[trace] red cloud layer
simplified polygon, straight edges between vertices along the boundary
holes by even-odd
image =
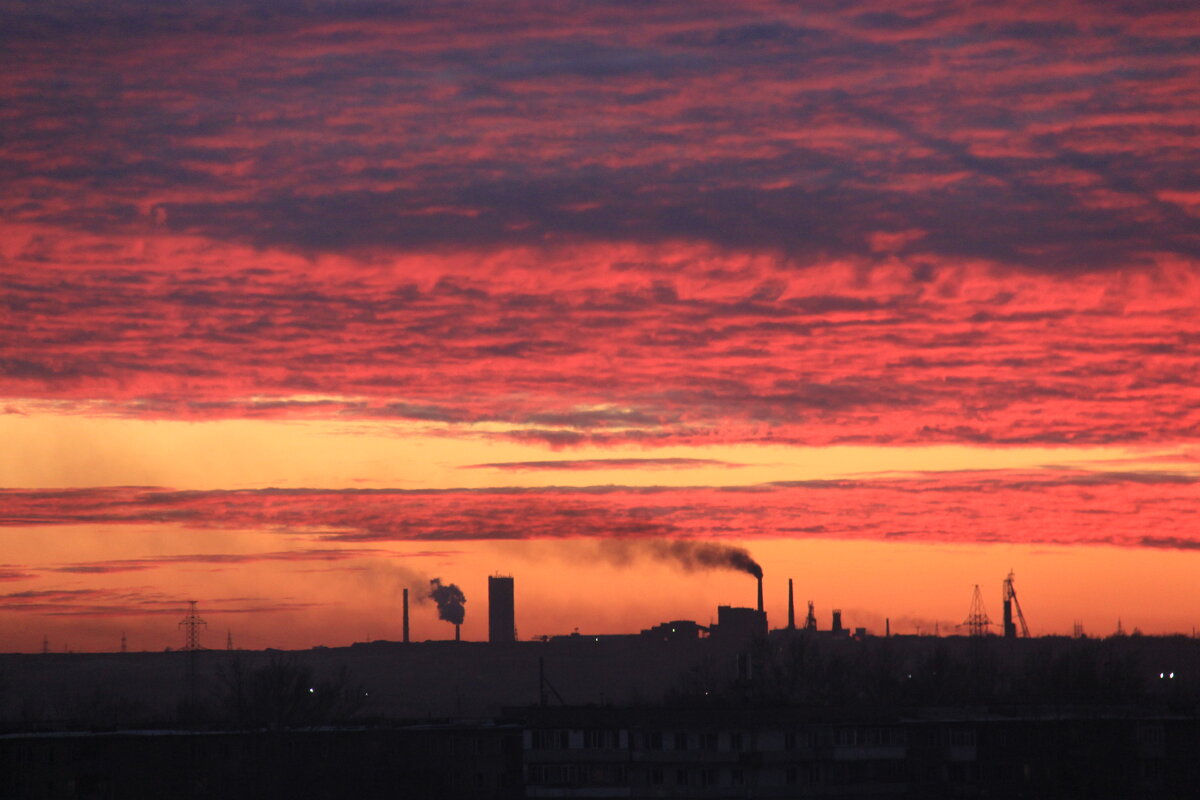
[[[336,542],[493,539],[734,537],[824,537],[935,542],[997,542],[1197,549],[1200,543],[1193,523],[1197,478],[1169,473],[1093,473],[1065,471],[956,473],[888,479],[778,483],[747,487],[618,487],[428,491],[378,490],[283,490],[188,492],[133,488],[60,491],[7,491],[0,495],[3,525],[112,524],[157,522],[299,534]],[[348,558],[356,551],[304,551],[229,558]]]
[[[435,4],[362,10],[335,3],[290,10],[156,12],[139,5],[5,4],[0,118],[8,132],[0,174],[6,228],[0,241],[0,396],[70,400],[87,410],[160,417],[308,415],[502,423],[497,433],[559,445],[767,440],[791,442],[1125,442],[1194,439],[1200,431],[1197,196],[1194,183],[1200,16],[1166,6],[903,4],[879,1],[835,4],[700,3],[463,9]]]
[[[1200,281],[1183,272],[1147,279],[1081,276],[1069,280],[947,268],[925,283],[905,269],[858,282],[852,274],[802,275],[748,264],[739,279],[705,284],[695,268],[668,279],[614,273],[614,261],[589,252],[604,267],[591,286],[536,289],[536,268],[493,279],[443,278],[426,288],[385,276],[319,275],[306,279],[280,274],[182,278],[151,269],[135,273],[76,272],[70,284],[25,277],[9,281],[6,347],[0,392],[13,396],[76,400],[78,409],[155,417],[304,416],[415,420],[448,429],[470,422],[496,422],[487,434],[541,440],[553,445],[735,441],[919,443],[961,441],[989,444],[1147,442],[1193,439],[1200,435]]]

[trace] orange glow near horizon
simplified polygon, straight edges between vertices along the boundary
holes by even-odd
[[[544,635],[629,633],[674,619],[692,619],[705,626],[715,619],[717,605],[754,606],[755,579],[733,571],[690,572],[652,558],[622,565],[599,557],[593,541],[558,542],[458,543],[452,551],[435,552],[399,547],[388,553],[328,562],[167,565],[130,577],[78,574],[57,583],[67,602],[35,626],[11,613],[0,615],[0,635],[13,651],[38,652],[45,636],[53,651],[115,651],[123,632],[134,650],[178,649],[182,640],[176,625],[186,612],[180,597],[195,598],[208,625],[202,643],[220,649],[229,631],[237,648],[304,649],[318,645],[343,647],[357,641],[400,640],[400,589],[410,586],[413,641],[452,638],[453,626],[437,619],[434,606],[420,597],[431,576],[459,584],[467,595],[463,639],[487,641],[486,576],[509,573],[516,579],[517,625],[521,640]],[[795,580],[797,624],[803,624],[809,599],[814,603],[820,630],[829,629],[831,609],[841,608],[844,625],[882,635],[888,619],[893,634],[961,635],[974,583],[980,584],[997,633],[1001,616],[1000,585],[1010,567],[1015,571],[1018,594],[1033,635],[1070,635],[1077,621],[1089,636],[1111,636],[1120,620],[1126,632],[1191,634],[1200,613],[1192,588],[1199,555],[1150,550],[964,544],[952,547],[924,544],[768,539],[746,544],[765,569],[766,610],[772,628],[786,625],[786,580]],[[96,548],[96,555],[138,550],[137,542],[162,544],[163,531],[149,528]],[[234,535],[210,544],[235,552],[247,537]],[[128,614],[107,605],[133,602]],[[20,602],[33,605],[44,598],[28,597]],[[79,530],[79,540],[95,534]]]

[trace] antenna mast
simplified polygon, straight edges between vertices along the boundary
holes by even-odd
[[[979,585],[975,585],[972,601],[968,617],[963,624],[968,627],[969,635],[973,637],[983,637],[989,633],[989,626],[992,624],[985,610],[982,596]]]

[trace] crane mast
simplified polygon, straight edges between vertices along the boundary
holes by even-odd
[[[1013,610],[1015,606],[1016,615],[1020,625],[1020,638],[1030,638],[1029,630],[1013,585],[1014,574],[1011,570],[1003,583],[1003,625],[1005,638],[1016,638],[1017,634],[1016,625],[1013,619]]]

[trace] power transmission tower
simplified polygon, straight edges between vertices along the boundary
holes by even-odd
[[[227,630],[227,634],[226,647],[227,651],[233,651],[233,643],[231,631]]]
[[[979,585],[975,585],[972,601],[968,617],[963,624],[968,627],[969,635],[973,637],[983,637],[989,633],[989,627],[992,623],[987,615]]]
[[[201,627],[207,628],[207,622],[199,617],[196,609],[197,601],[189,599],[189,614],[177,625],[185,630],[185,643],[182,649],[186,651],[197,651],[203,649],[199,640],[199,632]]]

